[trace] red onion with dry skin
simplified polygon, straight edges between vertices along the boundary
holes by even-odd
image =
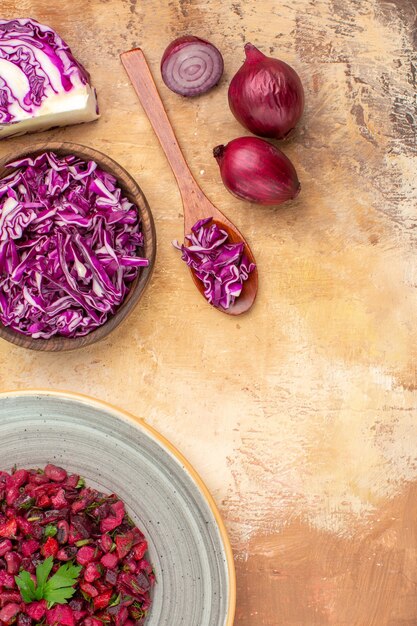
[[[208,91],[218,83],[222,75],[224,66],[222,55],[214,45],[207,41],[191,35],[187,35],[178,38],[171,43],[165,51],[161,61],[161,72],[163,80],[169,89],[183,96],[198,96]]]
[[[304,92],[301,81],[295,70],[283,61],[266,56],[250,43],[246,43],[245,48],[246,60],[231,81],[228,94],[231,111],[239,122],[254,134],[277,139],[284,139],[291,133],[302,115],[304,107]]]
[[[222,179],[227,189],[238,198],[262,205],[278,205],[296,197],[300,190],[300,185],[295,168],[286,155],[277,148],[265,140],[254,137],[242,137],[233,140],[226,145],[220,145],[214,148],[213,153],[219,165]]]

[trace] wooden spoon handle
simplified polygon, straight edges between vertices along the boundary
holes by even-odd
[[[149,119],[169,162],[177,181],[183,200],[193,191],[202,193],[195,180],[184,158],[165,110],[142,49],[136,48],[120,54],[122,63],[132,83],[143,108]]]

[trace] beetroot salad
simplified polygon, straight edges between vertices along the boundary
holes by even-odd
[[[123,502],[114,494],[106,495],[86,486],[83,479],[54,465],[47,465],[44,470],[15,469],[10,473],[0,471],[0,624],[22,626],[76,626],[102,626],[108,624],[131,626],[142,626],[151,603],[150,591],[156,579],[152,567],[145,557],[147,546],[145,537],[128,516]]]

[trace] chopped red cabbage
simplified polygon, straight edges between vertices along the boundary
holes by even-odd
[[[235,300],[241,293],[244,282],[255,268],[255,264],[250,262],[244,251],[244,243],[228,243],[229,235],[216,224],[211,217],[197,222],[192,228],[192,233],[184,237],[190,242],[188,246],[174,241],[173,245],[182,252],[182,258],[204,284],[204,294],[209,303],[216,307],[227,309],[232,306]]]
[[[24,158],[8,164],[14,170],[0,181],[0,319],[3,324],[31,337],[47,339],[55,335],[74,337],[84,335],[105,323],[125,298],[141,267],[148,267],[148,260],[140,256],[144,241],[138,209],[125,197],[114,176],[100,169],[94,161],[86,162],[73,155],[60,157],[51,151],[32,158]]]

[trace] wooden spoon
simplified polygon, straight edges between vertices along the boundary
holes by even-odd
[[[211,203],[197,184],[184,158],[158,92],[148,65],[142,50],[137,48],[121,54],[121,60],[138,96],[142,106],[150,121],[164,151],[178,183],[182,199],[184,211],[184,228],[185,234],[189,234],[193,225],[200,219],[212,217],[217,224],[228,233],[230,241],[234,243],[243,242],[245,246],[244,251],[251,262],[256,263],[253,254],[247,242],[235,226],[228,220],[226,216]],[[217,307],[221,311],[232,315],[236,315],[246,312],[252,305],[256,297],[258,285],[258,275],[256,267],[243,284],[242,293],[228,309]],[[190,267],[194,282],[200,292],[204,297],[204,285],[195,275]]]

